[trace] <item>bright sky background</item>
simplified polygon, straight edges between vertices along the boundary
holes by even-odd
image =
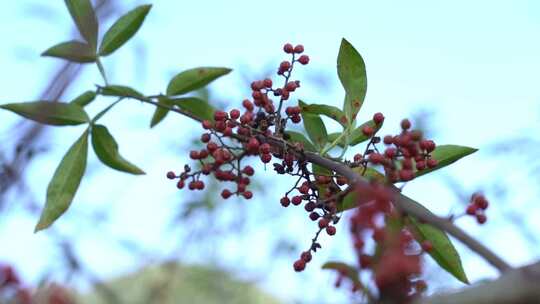
[[[424,108],[436,112],[429,120],[437,133],[434,141],[482,148],[494,142],[533,132],[532,126],[538,127],[539,107],[538,72],[540,68],[540,1],[273,1],[200,1],[150,1],[154,6],[144,26],[131,42],[104,62],[112,83],[133,85],[148,94],[163,92],[170,77],[184,69],[199,66],[226,66],[235,70],[231,75],[211,85],[219,100],[238,104],[249,92],[242,81],[243,74],[264,77],[268,67],[274,68],[285,58],[281,50],[283,42],[302,43],[312,61],[295,75],[303,84],[295,96],[308,102],[341,105],[343,94],[335,70],[335,62],[341,38],[345,37],[358,49],[366,62],[369,83],[366,101],[360,116],[361,122],[380,110],[387,118],[383,131],[396,132],[400,120]],[[165,256],[176,236],[166,231],[163,224],[187,192],[179,192],[162,177],[170,169],[180,168],[187,160],[180,147],[188,147],[187,139],[200,129],[186,119],[168,119],[152,131],[147,128],[153,108],[128,101],[115,108],[104,120],[116,137],[125,156],[146,170],[147,175],[138,178],[105,169],[91,152],[87,175],[71,209],[55,226],[65,235],[78,235],[77,248],[87,263],[103,277],[124,273],[144,263],[130,257],[129,253],[102,240],[104,234],[134,239],[148,249],[162,248]],[[246,209],[250,236],[223,240],[209,256],[219,265],[239,272],[243,278],[260,278],[260,286],[284,299],[300,298],[309,288],[323,290],[327,302],[343,302],[345,291],[332,291],[333,276],[318,269],[328,259],[352,259],[344,222],[338,228],[342,233],[333,240],[322,239],[326,247],[303,274],[291,272],[293,257],[282,261],[268,274],[258,270],[268,255],[260,253],[271,249],[265,240],[281,233],[291,233],[305,248],[315,229],[302,211],[278,208],[280,193],[274,187],[285,188],[272,178],[263,178],[271,191],[250,202],[224,202],[231,205],[250,204]],[[0,67],[0,103],[34,100],[57,63],[55,59],[40,58],[39,54],[48,47],[71,37],[72,22],[62,0],[45,4],[42,0],[5,1],[0,12]],[[522,186],[520,176],[500,158],[494,159],[482,151],[441,172],[414,182],[406,187],[406,192],[441,215],[459,208],[459,203],[439,177],[452,175],[472,194],[487,179],[503,174],[509,188]],[[32,234],[36,218],[23,214],[16,206],[9,217],[0,217],[0,261],[13,261],[27,277],[35,282],[59,259],[47,233]],[[540,250],[531,250],[514,230],[500,229],[496,216],[487,226],[477,227],[471,219],[463,219],[460,223],[505,258],[517,266],[539,257]],[[82,131],[82,126],[65,130],[50,130],[50,152],[38,158],[27,173],[36,199],[44,200],[47,183],[63,154]],[[495,275],[495,271],[458,244],[468,276],[472,281]],[[108,206],[112,209],[111,221],[97,227],[78,219],[97,206]],[[68,100],[101,81],[96,67],[88,66],[79,82],[67,95]],[[531,199],[531,191],[519,191],[514,201],[493,201],[493,210],[499,204],[520,204]],[[0,114],[0,133],[17,117],[3,110]],[[538,221],[533,222],[535,212],[522,219],[534,232],[540,229]],[[183,257],[190,262],[205,262],[198,251]],[[122,0],[123,11],[146,2]],[[101,99],[89,108],[94,113],[110,101]],[[250,258],[237,259],[238,251],[254,251]],[[321,78],[330,82],[327,89],[316,89]],[[281,231],[273,216],[291,232]],[[317,302],[308,296],[307,302]],[[449,282],[446,286],[460,286]]]

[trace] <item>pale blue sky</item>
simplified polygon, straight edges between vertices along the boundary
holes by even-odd
[[[345,36],[362,54],[366,63],[369,83],[366,101],[360,119],[369,118],[374,112],[381,111],[388,117],[383,131],[393,132],[402,118],[424,108],[436,111],[436,116],[431,120],[437,133],[436,142],[459,144],[481,148],[492,142],[517,136],[538,126],[538,72],[540,68],[540,3],[536,1],[271,1],[147,1],[155,5],[141,31],[129,44],[104,62],[112,83],[133,85],[148,95],[164,91],[169,77],[184,69],[197,66],[225,66],[236,69],[231,75],[211,86],[221,100],[235,104],[249,93],[241,80],[242,70],[249,69],[248,74],[263,77],[268,66],[274,67],[283,59],[281,48],[284,42],[302,43],[312,61],[297,74],[303,85],[296,95],[309,102],[340,105],[343,95],[334,69],[340,39]],[[130,259],[128,254],[101,241],[100,233],[137,239],[146,248],[166,248],[174,237],[163,232],[163,223],[180,196],[173,185],[163,180],[163,173],[172,168],[179,168],[187,159],[174,150],[194,125],[186,120],[168,119],[152,132],[147,128],[152,109],[135,102],[124,102],[104,119],[120,143],[123,154],[146,170],[145,177],[132,177],[103,168],[91,153],[91,169],[68,215],[56,224],[59,230],[71,235],[80,233],[79,251],[101,276],[114,275],[131,269],[142,262]],[[70,37],[71,21],[62,1],[44,4],[41,0],[6,1],[0,11],[2,46],[0,50],[0,102],[34,100],[57,61],[38,57],[43,50]],[[269,291],[278,289],[284,298],[297,297],[307,281],[326,291],[327,299],[337,299],[343,292],[331,291],[332,276],[317,269],[326,259],[340,257],[351,259],[347,233],[342,233],[317,256],[308,271],[299,275],[291,273],[292,259],[278,262],[281,268],[266,276],[256,271],[265,255],[255,255],[238,268],[248,276],[262,277],[261,286]],[[15,262],[26,276],[35,281],[55,257],[47,232],[32,235],[35,219],[19,213],[15,207],[16,216],[0,220],[0,241],[8,250],[0,250],[0,259]],[[412,183],[405,188],[410,195],[442,214],[449,211],[455,199],[437,176],[450,175],[458,179],[472,192],[486,179],[494,176],[501,165],[481,151],[445,171]],[[51,153],[41,156],[27,172],[35,198],[44,199],[47,181],[68,145],[83,131],[80,127],[67,130],[51,130]],[[530,252],[515,231],[498,229],[496,223],[478,228],[469,220],[463,220],[464,225],[512,263],[521,264],[538,257],[540,252]],[[271,191],[263,200],[249,202],[248,214],[257,219],[266,207],[281,218],[280,222],[299,229],[297,239],[306,245],[314,229],[302,212],[289,210],[284,213],[277,207],[279,194]],[[274,237],[275,226],[256,227],[257,220],[250,219],[253,236],[225,240],[218,256],[218,264],[235,269],[237,250],[258,250],[265,245],[259,240]],[[96,233],[89,224],[77,222],[76,218],[95,206],[113,205],[113,220]],[[494,271],[459,245],[469,277],[474,280],[494,275]],[[79,82],[66,96],[71,98],[101,81],[95,67],[88,66]],[[0,112],[1,130],[16,118],[10,113]],[[328,89],[313,89],[319,77],[329,81]],[[126,10],[145,1],[121,1]],[[102,99],[90,108],[94,112],[108,102]],[[198,253],[186,256],[187,261],[200,261]],[[35,14],[36,9],[51,16],[50,21]],[[517,178],[509,182],[509,187],[517,187],[522,181]],[[519,201],[531,199],[525,191]],[[511,250],[507,250],[509,239],[515,240]],[[277,180],[265,178],[271,184]]]

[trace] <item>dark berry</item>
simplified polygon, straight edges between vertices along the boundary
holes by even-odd
[[[304,46],[302,45],[296,45],[294,48],[294,53],[295,53],[299,54],[304,52]]]
[[[299,57],[298,62],[302,64],[302,65],[306,65],[308,64],[310,59],[309,56],[305,55],[303,55]]]
[[[167,175],[166,175],[168,179],[175,179],[176,177],[175,173],[171,171],[167,172]]]
[[[226,189],[225,189],[221,192],[221,196],[225,199],[229,198],[232,194],[230,190]]]
[[[246,191],[241,194],[245,197],[243,198],[250,199],[251,199],[253,195],[254,194],[250,191]]]
[[[383,123],[385,117],[384,116],[382,113],[378,112],[379,113],[375,113],[373,117],[373,122],[374,120],[375,124],[379,125],[379,124]]]
[[[284,207],[285,207],[289,206],[290,202],[290,201],[288,197],[282,197],[280,201],[281,205]]]
[[[333,234],[334,236],[336,234],[336,230],[335,226],[327,226],[326,229],[327,234],[332,236]]]
[[[294,48],[292,44],[288,43],[286,43],[283,47],[283,51],[286,53],[290,54],[294,52]]]
[[[304,270],[306,265],[306,264],[302,259],[295,261],[293,265],[294,269],[296,272],[300,272]]]

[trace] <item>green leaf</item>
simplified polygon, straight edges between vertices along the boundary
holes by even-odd
[[[171,96],[175,95],[179,95],[184,94],[196,90],[205,86],[214,80],[220,77],[229,73],[232,69],[217,67],[201,67],[199,68],[190,69],[177,74],[169,83],[167,89],[167,95]]]
[[[58,126],[69,125],[77,125],[89,122],[89,118],[85,111],[78,105],[71,103],[66,103],[42,101],[36,102],[13,103],[0,105],[0,108],[8,110],[26,118],[45,124]]]
[[[119,153],[118,145],[116,141],[105,126],[101,125],[94,125],[92,128],[92,145],[95,152],[99,159],[106,165],[114,169],[121,171],[138,175],[146,173],[139,168],[123,158]]]
[[[343,109],[351,124],[362,105],[364,101],[367,89],[367,80],[365,64],[361,56],[358,52],[346,39],[342,39],[342,40],[337,60],[337,67],[338,75],[346,94]]]
[[[408,218],[416,232],[414,234],[418,242],[422,242],[426,240],[432,243],[433,249],[428,252],[430,255],[437,263],[440,266],[459,280],[466,284],[470,284],[465,273],[459,254],[448,237],[445,232],[431,225],[422,223],[415,219],[409,216]],[[410,202],[427,213],[431,213],[429,210],[417,202],[407,197]]]
[[[92,102],[95,98],[96,96],[96,92],[94,91],[90,91],[90,90],[83,93],[71,101],[70,103],[75,104],[81,107],[83,107],[87,105]]]
[[[452,145],[439,145],[441,146],[436,146],[435,150],[431,154],[432,158],[438,161],[438,165],[433,168],[427,168],[421,171],[416,171],[415,173],[416,177],[421,176],[444,167],[449,165],[466,156],[478,151],[478,149],[468,147],[464,146]]]
[[[146,97],[141,93],[134,89],[130,87],[121,85],[107,85],[109,86],[102,87],[100,93],[101,94],[105,96],[127,97],[128,98],[142,99]]]
[[[336,107],[328,105],[320,104],[307,104],[300,100],[299,102],[302,113],[303,112],[311,114],[324,115],[334,120],[342,125],[346,128],[348,121],[346,115],[342,111]]]
[[[91,4],[90,0],[65,0],[66,5],[81,35],[92,47],[95,50],[97,46],[98,28],[98,24],[96,16]]]
[[[359,272],[357,268],[342,262],[338,262],[330,261],[322,265],[322,269],[329,269],[337,271],[349,279],[353,282],[355,286],[362,286],[362,284],[359,278]]]
[[[96,56],[95,52],[89,44],[80,41],[72,40],[73,41],[64,42],[56,45],[48,49],[40,55],[42,56],[59,58],[74,62],[81,63],[90,63],[96,61]]]
[[[316,114],[312,114],[304,112],[301,113],[304,127],[310,139],[315,145],[318,150],[322,149],[328,141],[328,136],[326,128],[320,116]],[[306,104],[301,101],[299,101],[300,108]]]
[[[316,152],[316,150],[314,146],[302,133],[291,131],[287,131],[285,132],[289,137],[288,141],[292,143],[301,143],[306,151],[315,152]]]
[[[169,110],[163,107],[157,106],[153,115],[150,126],[151,128],[155,126],[159,123],[165,118],[169,111]],[[175,104],[168,98],[166,97],[160,97],[158,100],[158,104],[171,107]]]
[[[105,34],[101,43],[99,53],[100,56],[106,56],[114,52],[135,35],[143,23],[145,18],[153,5],[142,5],[132,10],[118,19]]]
[[[86,168],[88,148],[88,129],[70,148],[63,158],[56,170],[47,188],[47,194],[46,203],[39,220],[35,228],[35,232],[45,229],[54,223],[69,207],[75,195],[84,174]]]
[[[193,97],[188,97],[186,98],[178,98],[170,100],[174,105],[187,112],[193,116],[201,120],[205,120],[214,121],[214,112],[217,110],[206,101],[199,98]]]

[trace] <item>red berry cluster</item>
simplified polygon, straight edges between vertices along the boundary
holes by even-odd
[[[351,218],[351,232],[358,259],[358,268],[371,271],[381,301],[388,301],[392,303],[408,303],[417,295],[425,290],[425,281],[418,279],[422,271],[421,264],[421,255],[432,250],[432,244],[427,241],[422,242],[420,246],[416,245],[413,235],[406,226],[396,229],[396,224],[388,225],[389,220],[394,223],[402,221],[401,215],[397,213],[391,202],[392,198],[391,192],[383,185],[373,181],[370,185],[357,187],[356,191],[361,198],[359,205]],[[370,241],[374,242],[377,250],[370,254],[368,249],[373,247],[366,244]],[[358,290],[358,281],[353,286],[353,291]],[[417,250],[418,246],[423,250]],[[371,240],[367,237],[371,236]]]
[[[488,200],[487,200],[483,194],[478,193],[474,193],[471,198],[470,202],[466,209],[466,214],[469,215],[476,217],[476,219],[479,224],[483,224],[487,221],[487,217],[484,211],[488,208],[489,204]]]
[[[219,111],[214,112],[213,120],[202,120],[202,128],[208,131],[201,136],[201,142],[207,145],[203,149],[190,151],[189,155],[192,160],[198,161],[200,169],[194,170],[187,164],[179,175],[172,171],[167,173],[168,179],[178,179],[177,186],[181,190],[187,183],[189,190],[202,190],[206,186],[200,177],[212,174],[219,181],[235,182],[237,189],[224,189],[220,194],[225,200],[233,195],[240,195],[247,199],[252,198],[253,193],[246,188],[250,183],[250,178],[256,171],[250,166],[242,166],[241,161],[248,156],[258,156],[262,163],[266,164],[272,161],[273,156],[283,159],[291,172],[295,155],[286,151],[273,149],[269,142],[269,138],[273,137],[282,140],[287,136],[284,132],[287,122],[299,123],[301,119],[299,106],[288,106],[282,118],[282,106],[300,86],[300,81],[290,81],[291,74],[295,63],[306,64],[310,61],[307,55],[296,56],[304,52],[304,47],[300,45],[294,46],[287,44],[282,49],[293,58],[289,61],[284,61],[280,64],[277,74],[284,78],[284,85],[276,88],[271,78],[251,82],[252,100],[247,99],[242,102],[244,110],[234,109],[229,112]],[[277,108],[272,97],[279,97]]]
[[[36,303],[38,297],[34,297],[29,289],[23,285],[19,277],[11,266],[7,265],[0,265],[0,303],[8,303],[29,304]],[[73,304],[74,301],[64,288],[56,285],[53,285],[48,288],[44,295],[39,295],[39,303],[48,304]]]
[[[438,165],[437,160],[431,157],[431,152],[435,151],[436,145],[432,140],[424,139],[421,131],[417,130],[410,130],[411,124],[407,118],[401,121],[401,133],[397,135],[387,135],[381,140],[387,147],[382,153],[375,145],[381,141],[380,137],[375,136],[377,130],[371,125],[367,124],[361,129],[364,135],[371,138],[364,155],[359,154],[355,155],[354,161],[366,167],[367,163],[383,166],[388,181],[392,183],[409,181],[415,178],[417,172],[434,168]],[[373,117],[373,125],[379,128],[384,120],[383,113],[376,113]]]

